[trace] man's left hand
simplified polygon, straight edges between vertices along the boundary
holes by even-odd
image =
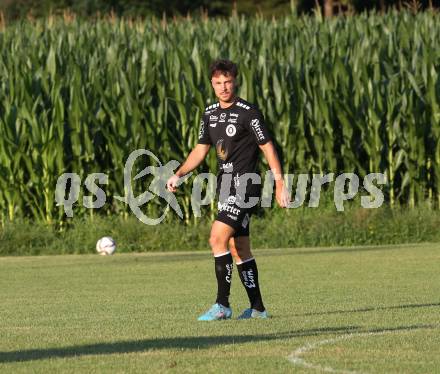
[[[284,184],[285,183],[283,183],[276,186],[276,198],[277,202],[281,208],[287,208],[290,202],[290,198],[289,193],[287,189]]]

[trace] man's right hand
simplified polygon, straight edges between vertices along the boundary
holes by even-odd
[[[191,171],[198,167],[203,161],[208,153],[210,148],[210,144],[197,144],[195,148],[191,152],[183,164],[176,172],[173,176],[169,178],[166,185],[169,192],[176,192],[178,185],[179,185],[186,180],[192,175]]]
[[[177,189],[177,184],[180,178],[176,175],[175,174],[169,178],[167,182],[167,187],[168,191],[175,193]]]

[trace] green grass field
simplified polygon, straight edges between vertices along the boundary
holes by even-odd
[[[196,372],[313,372],[426,373],[440,372],[440,244],[380,247],[256,250],[265,303],[273,317],[269,320],[197,322],[195,318],[214,301],[213,261],[209,253],[120,254],[110,257],[94,255],[77,255],[0,258],[1,301],[0,306],[0,371],[5,372]],[[234,269],[232,301],[235,317],[247,304],[245,292]]]

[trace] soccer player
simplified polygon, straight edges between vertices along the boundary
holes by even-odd
[[[175,192],[179,179],[199,166],[208,154],[211,145],[215,146],[218,160],[219,172],[217,179],[217,193],[219,197],[217,218],[212,225],[209,242],[214,256],[217,285],[217,298],[215,304],[204,314],[198,318],[202,321],[209,321],[231,318],[232,312],[229,303],[229,298],[234,257],[241,281],[246,290],[251,306],[237,318],[241,319],[258,318],[267,318],[267,312],[263,303],[259,285],[257,265],[250,248],[249,231],[250,217],[253,209],[244,204],[250,198],[257,198],[261,196],[261,186],[245,179],[247,173],[256,173],[259,149],[263,152],[274,176],[276,189],[276,200],[281,207],[286,207],[289,202],[289,196],[284,186],[280,162],[266,127],[262,113],[253,105],[239,97],[235,93],[238,70],[236,65],[228,60],[217,60],[210,65],[211,82],[218,102],[206,108],[201,123],[198,143],[178,170],[167,182],[168,191]]]

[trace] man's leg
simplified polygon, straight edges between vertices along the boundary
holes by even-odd
[[[231,318],[232,312],[229,306],[229,298],[233,265],[233,262],[231,254],[228,249],[228,244],[229,238],[233,235],[235,230],[230,226],[222,222],[215,220],[211,229],[211,233],[209,241],[214,256],[215,266],[215,270],[217,281],[217,294],[216,303],[205,313],[199,317],[198,321],[211,321]]]
[[[233,263],[232,256],[228,249],[228,242],[234,233],[234,229],[230,226],[220,221],[214,221],[212,227],[209,241],[215,261],[215,270],[217,281],[217,285],[218,287],[216,303],[220,304],[226,307],[229,307],[229,300]]]
[[[259,286],[258,275],[258,271],[255,259],[253,257],[250,248],[250,243],[249,236],[239,236],[229,238],[229,248],[236,261],[237,269],[242,283],[246,290],[250,303],[250,309],[253,309],[259,312],[264,312],[265,310]]]

